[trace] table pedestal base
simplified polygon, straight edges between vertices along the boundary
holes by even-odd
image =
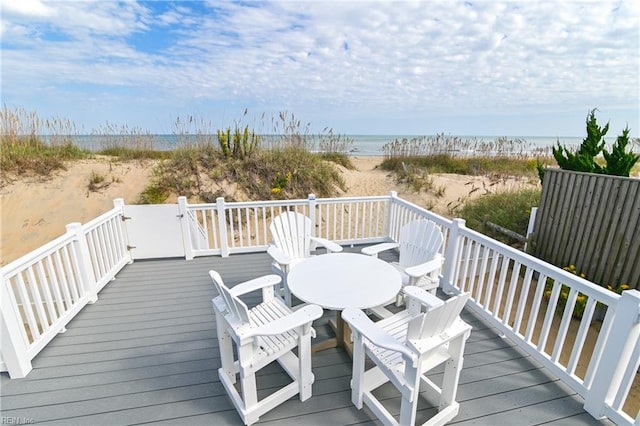
[[[341,311],[338,311],[336,321],[330,319],[329,324],[336,334],[336,337],[328,339],[313,345],[311,349],[313,354],[314,353],[327,349],[339,347],[342,348],[352,357],[353,349],[353,345],[351,341],[351,331],[348,325],[343,321]]]

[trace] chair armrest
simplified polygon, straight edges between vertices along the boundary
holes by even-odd
[[[375,324],[371,319],[366,316],[362,310],[353,308],[347,308],[342,313],[342,319],[348,323],[353,331],[360,333],[375,345],[387,349],[404,354],[414,361],[418,358],[416,353]]]
[[[427,262],[417,265],[405,268],[405,272],[411,277],[418,278],[423,276],[429,273],[437,270],[442,267],[442,257],[436,257],[436,258]]]
[[[399,243],[393,242],[388,243],[382,243],[367,247],[364,247],[361,251],[361,253],[366,255],[373,256],[377,256],[381,252],[397,248],[399,247]]]
[[[291,263],[292,259],[280,249],[272,244],[268,246],[267,252],[274,260],[276,262],[281,265],[288,265]]]
[[[235,286],[229,290],[231,294],[235,296],[239,296],[253,291],[261,289],[268,286],[273,286],[280,283],[282,279],[280,276],[273,274],[269,274],[239,284]]]
[[[434,295],[423,289],[415,286],[406,286],[403,290],[406,296],[411,299],[415,299],[417,301],[421,304],[426,306],[430,308],[436,307],[444,304],[444,301]]]
[[[334,253],[339,252],[340,252],[344,249],[341,246],[334,242],[330,240],[324,238],[318,237],[310,237],[310,240],[319,244],[326,248],[329,251]]]
[[[281,334],[306,324],[310,324],[316,319],[320,318],[323,313],[323,309],[317,305],[307,305],[286,316],[256,328],[248,330],[242,337],[245,338],[258,336],[273,335]]]

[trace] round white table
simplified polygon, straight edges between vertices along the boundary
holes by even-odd
[[[349,353],[351,349],[348,326],[345,330],[340,311],[347,308],[367,309],[382,305],[393,299],[401,289],[401,275],[392,265],[375,257],[354,253],[331,253],[308,258],[302,261],[291,270],[287,277],[287,284],[291,293],[304,302],[315,304],[327,309],[338,311],[337,320],[334,326],[336,333],[336,338],[314,345],[313,352],[332,347],[344,347]]]

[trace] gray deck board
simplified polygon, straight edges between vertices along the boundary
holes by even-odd
[[[207,272],[215,268],[229,286],[271,272],[266,254],[243,254],[227,258],[213,257],[192,260],[174,259],[139,261],[127,266],[100,292],[98,302],[88,306],[71,321],[66,332],[57,336],[33,361],[34,370],[24,379],[9,379],[5,372],[0,377],[2,419],[14,418],[42,423],[71,425],[170,424],[190,425],[211,424],[240,424],[239,418],[217,377],[219,355],[211,299],[216,295]],[[500,337],[493,328],[466,310],[462,317],[474,327],[466,348],[458,395],[460,413],[451,424],[521,425],[550,424],[562,425],[611,424],[597,421],[583,411],[580,397],[507,339]],[[341,349],[331,349],[313,355],[313,370],[316,378],[311,399],[303,404],[295,397],[260,418],[260,424],[347,425],[378,424],[369,409],[357,410],[350,402],[351,359]],[[274,363],[262,370],[258,382],[261,396],[287,382],[288,376]],[[395,412],[399,412],[399,395],[391,385],[385,385],[376,391]],[[314,325],[320,340],[332,334],[326,320],[333,314],[328,313]],[[424,400],[419,407],[419,421],[423,421],[434,412],[435,401]],[[245,298],[248,304],[257,303],[259,295],[255,293]],[[442,370],[436,370],[431,378],[437,383],[442,380]]]

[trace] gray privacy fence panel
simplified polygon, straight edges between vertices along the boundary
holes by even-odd
[[[535,222],[534,233],[531,238],[531,254],[560,267],[575,265],[578,271],[584,273],[587,279],[602,285],[614,285],[627,284],[632,288],[640,288],[640,179],[576,172],[558,169],[547,169],[544,179],[541,200]]]

